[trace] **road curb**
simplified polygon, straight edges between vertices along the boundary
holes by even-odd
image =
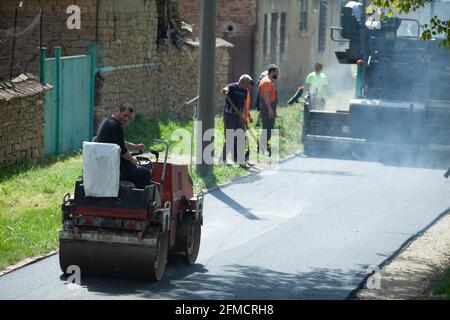
[[[27,258],[17,263],[2,270],[0,270],[0,277],[2,277],[8,274],[28,266],[33,264],[50,257],[57,254],[58,252],[59,251],[55,250],[43,255]]]
[[[387,266],[394,261],[417,240],[433,227],[435,225],[441,221],[446,216],[450,215],[450,207],[443,212],[429,224],[424,228],[409,238],[389,257],[377,266],[381,270]],[[349,294],[345,300],[364,300],[357,297],[359,292],[365,290],[366,284],[369,278],[373,274],[367,274],[358,286]]]

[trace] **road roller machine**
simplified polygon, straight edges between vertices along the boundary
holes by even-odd
[[[121,180],[117,197],[102,198],[96,197],[86,197],[84,183],[81,177],[76,181],[74,195],[65,194],[62,205],[62,229],[59,234],[59,259],[62,272],[67,273],[70,266],[78,266],[83,275],[88,274],[145,278],[152,281],[159,281],[163,276],[169,255],[179,256],[188,265],[193,265],[196,261],[199,250],[203,220],[203,193],[193,196],[193,183],[186,165],[167,163],[168,146],[165,142],[166,147],[164,162],[159,162],[159,152],[151,152],[157,157],[154,163],[147,157],[138,157],[139,164],[148,167],[152,170],[151,184],[144,189],[138,189],[131,183]]]

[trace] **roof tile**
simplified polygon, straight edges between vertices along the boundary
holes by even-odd
[[[53,86],[49,84],[44,84],[40,83],[39,78],[32,74],[23,74],[10,81],[4,81],[0,82],[0,101],[8,101],[17,98],[25,97],[30,96],[37,94],[43,93],[53,88]]]

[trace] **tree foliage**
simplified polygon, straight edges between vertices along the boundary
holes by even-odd
[[[406,14],[412,11],[416,11],[421,8],[424,7],[426,3],[431,2],[427,0],[371,0],[372,4],[382,9],[383,11],[383,16],[386,15],[390,17],[394,16],[396,14]],[[442,20],[435,16],[433,16],[428,24],[423,25],[423,31],[421,35],[421,39],[426,41],[438,36],[442,36],[443,38],[440,42],[440,46],[446,48],[450,50],[450,19]]]

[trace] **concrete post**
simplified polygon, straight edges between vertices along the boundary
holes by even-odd
[[[55,83],[54,87],[56,100],[56,126],[55,133],[56,131],[55,138],[55,153],[57,156],[60,152],[60,139],[61,131],[60,120],[62,112],[61,107],[62,109],[62,68],[61,57],[62,59],[61,52],[61,47],[54,47],[55,63]]]
[[[201,123],[196,128],[197,141],[202,143],[197,144],[196,156],[197,162],[197,172],[200,177],[206,177],[214,174],[214,164],[206,164],[203,155],[205,149],[210,142],[204,142],[203,139],[205,131],[210,129],[214,129],[214,102],[215,80],[215,62],[216,40],[216,0],[201,0],[201,23],[200,46],[199,90],[198,88],[199,103],[198,105],[197,120]]]

